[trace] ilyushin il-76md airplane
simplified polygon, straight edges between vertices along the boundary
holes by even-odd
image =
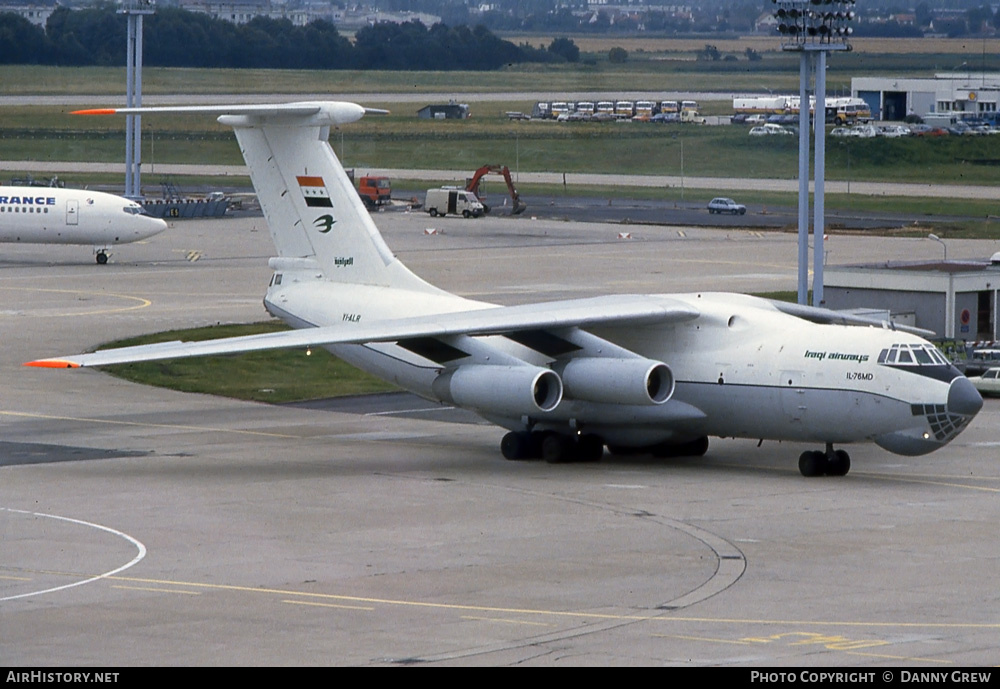
[[[140,204],[118,196],[100,192],[65,188],[0,186],[0,242],[10,243],[43,244],[93,245],[97,263],[107,264],[109,249],[114,245],[142,240],[165,230],[167,225],[163,220],[149,216]]]
[[[367,110],[351,102],[307,102],[281,105],[156,107],[89,112],[210,112],[235,130],[277,250],[264,307],[296,329],[276,334],[138,346],[34,361],[27,365],[69,368],[278,348],[325,347],[344,360],[426,398],[465,408],[508,430],[499,447],[507,459],[544,458],[553,462],[598,460],[606,447],[613,453],[647,452],[657,456],[704,455],[709,436],[792,441],[820,445],[800,455],[799,469],[806,476],[847,474],[851,457],[836,445],[871,441],[898,455],[919,455],[939,449],[956,437],[981,409],[982,399],[970,382],[930,343],[915,332],[822,309],[727,293],[617,295],[502,307],[465,298],[437,289],[408,270],[389,250],[328,142],[330,128],[359,120]]]

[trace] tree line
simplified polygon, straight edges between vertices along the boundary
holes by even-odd
[[[401,24],[379,23],[356,32],[354,43],[342,36],[331,22],[319,20],[299,28],[287,20],[257,17],[242,26],[178,8],[164,7],[143,19],[143,63],[148,66],[234,68],[441,70],[492,70],[517,62],[563,62],[573,55],[569,39],[556,39],[547,49],[514,44],[496,36],[483,26],[448,26],[442,23],[427,27],[416,21]],[[58,7],[43,29],[12,13],[0,13],[0,64],[27,64],[77,66],[122,66],[126,59],[126,16],[116,13],[114,5],[109,4],[90,9],[74,10]]]

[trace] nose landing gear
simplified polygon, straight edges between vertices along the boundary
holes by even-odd
[[[844,476],[849,472],[851,463],[849,454],[843,450],[834,450],[832,443],[827,443],[825,452],[821,451],[809,451],[802,453],[799,459],[799,469],[802,475],[808,477],[813,477],[825,475],[830,476]]]

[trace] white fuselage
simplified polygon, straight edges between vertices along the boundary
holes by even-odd
[[[836,443],[872,441],[897,454],[924,454],[945,445],[973,418],[947,406],[960,396],[952,393],[952,381],[963,376],[943,360],[894,366],[878,362],[893,347],[923,352],[933,346],[916,335],[884,329],[817,324],[779,312],[767,301],[743,295],[705,293],[670,295],[697,308],[702,314],[691,324],[595,328],[592,334],[670,367],[677,387],[666,404],[609,404],[564,398],[553,411],[535,415],[536,428],[572,428],[599,434],[610,443],[639,446],[706,435]],[[493,306],[446,294],[406,294],[387,288],[331,283],[296,271],[281,273],[280,284],[271,284],[265,302],[268,310],[295,327],[370,324],[373,320],[486,308]],[[424,397],[438,400],[434,385],[442,366],[392,342],[330,347],[341,358]],[[507,338],[493,337],[487,346],[541,367],[552,363],[543,356]],[[524,419],[479,408],[478,414],[511,430],[523,429]]]
[[[107,193],[85,190],[43,187],[16,187],[0,186],[0,242],[12,243],[90,245],[98,249],[141,240],[163,231],[167,226],[164,221],[145,214],[141,206],[133,201]]]

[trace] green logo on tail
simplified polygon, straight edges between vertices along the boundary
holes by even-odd
[[[327,233],[331,231],[332,227],[336,222],[332,215],[327,214],[317,218],[314,222],[314,227],[321,228],[320,233]]]

